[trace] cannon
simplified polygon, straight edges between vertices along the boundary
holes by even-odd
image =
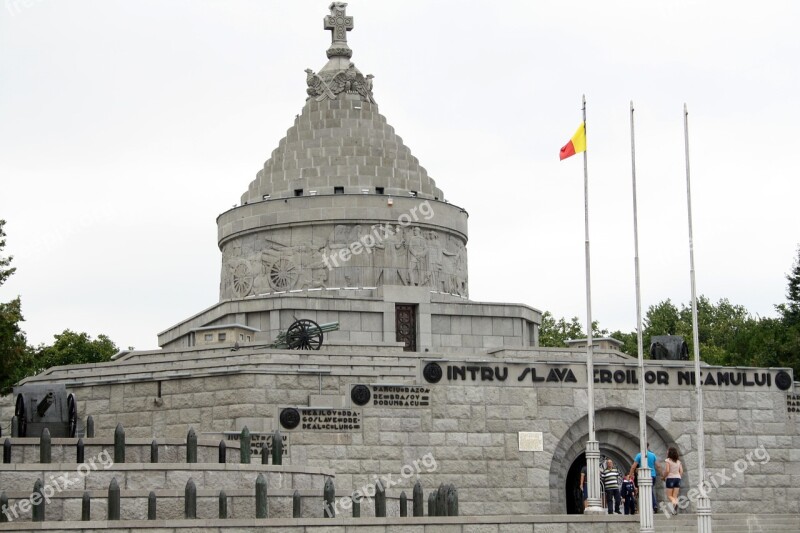
[[[325,333],[339,330],[339,322],[324,323],[320,325],[309,319],[296,319],[289,327],[286,332],[280,332],[275,339],[268,347],[279,349],[319,350],[323,344],[324,334]]]
[[[688,360],[689,358],[687,345],[682,336],[674,335],[666,335],[662,336],[651,336],[650,353],[651,358],[657,360]]]
[[[15,412],[19,426],[19,437],[39,437],[45,427],[53,438],[76,437],[78,426],[77,408],[75,396],[67,393],[65,386],[61,384],[46,384],[40,385],[29,384],[13,388],[13,393],[16,399]]]

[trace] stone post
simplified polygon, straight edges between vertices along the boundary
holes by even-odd
[[[95,437],[95,433],[94,422],[92,415],[87,416],[86,427],[86,437],[89,438],[93,438]]]
[[[150,446],[150,459],[151,463],[159,463],[159,449],[158,444],[156,439],[153,439]]]
[[[11,464],[11,457],[12,447],[10,439],[6,438],[3,445],[3,464]]]
[[[251,439],[249,429],[245,425],[241,432],[240,441],[240,463],[245,464],[250,464],[250,441]]]
[[[701,495],[698,499],[696,505],[697,515],[698,533],[712,533],[711,509],[710,500],[701,490]]]
[[[123,427],[121,423],[118,423],[115,430],[114,435],[114,462],[121,464],[125,463],[125,432]]]
[[[108,493],[107,514],[107,518],[109,521],[114,520],[120,520],[120,488],[115,476],[111,481],[109,486]]]
[[[221,519],[227,519],[228,517],[227,500],[227,496],[225,490],[221,490],[218,497],[218,517]]]
[[[436,516],[447,516],[447,503],[446,498],[447,490],[445,484],[440,484],[436,494],[436,509],[437,513]]]
[[[436,503],[437,495],[437,491],[434,490],[429,493],[428,500],[428,516],[430,517],[437,516]]]
[[[400,516],[402,517],[406,517],[408,516],[407,507],[407,498],[406,494],[403,490],[400,495]]]
[[[148,513],[147,520],[157,520],[157,498],[155,492],[151,491],[148,496]]]
[[[197,491],[195,483],[191,477],[187,482],[185,489],[185,512],[184,514],[186,519],[196,519],[197,495]]]
[[[324,495],[324,518],[335,518],[335,509],[334,505],[335,491],[334,483],[330,477],[325,480],[323,495]]]
[[[413,488],[412,496],[413,504],[412,512],[415,517],[424,515],[423,498],[423,489],[418,479]]]
[[[272,441],[272,465],[282,465],[283,449],[283,439],[280,430],[276,430],[273,434]]]
[[[653,492],[655,491],[652,474],[648,466],[647,455],[639,463],[645,467],[637,469],[638,477],[639,498],[638,507],[640,518],[640,533],[651,533],[655,532],[654,525]]]
[[[452,485],[449,484],[447,494],[447,516],[459,516],[458,507],[458,497],[456,488]]]
[[[84,491],[82,496],[82,500],[81,521],[91,521],[91,497],[89,491]]]
[[[79,438],[76,444],[76,463],[80,464],[85,462],[85,448],[83,439]]]
[[[293,494],[292,501],[293,518],[301,518],[301,499],[299,491],[295,490]]]
[[[360,518],[361,516],[360,508],[361,500],[359,493],[355,493],[351,496],[352,504],[352,518]]]
[[[263,473],[259,473],[256,482],[256,518],[268,518],[267,486],[267,481]]]
[[[191,427],[187,435],[186,446],[186,459],[187,463],[192,464],[197,463],[197,437],[196,432]]]
[[[15,414],[12,418],[11,427],[11,438],[15,438],[19,437],[19,420],[18,418]]]
[[[42,492],[43,482],[39,479],[37,479],[34,485],[30,500],[32,504],[32,522],[41,522],[45,521],[45,501]],[[46,427],[44,431],[47,431]]]
[[[4,491],[0,496],[0,523],[8,522],[8,517],[4,512],[8,507],[8,498]]]
[[[51,463],[51,438],[49,430],[45,427],[42,432],[40,439],[40,463],[46,464],[47,463]]]
[[[269,449],[268,445],[266,441],[265,440],[262,444],[261,453],[261,463],[265,465],[268,464],[269,453]]]
[[[379,481],[376,485],[375,506],[375,517],[386,517],[386,498],[385,489]]]
[[[227,457],[226,444],[223,438],[220,442],[218,446],[218,462],[221,464],[225,464],[227,461]]]

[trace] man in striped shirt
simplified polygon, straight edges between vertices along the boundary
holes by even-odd
[[[601,473],[601,480],[603,483],[606,494],[606,499],[608,510],[608,514],[621,514],[620,507],[620,474],[611,459],[607,459],[606,468]]]

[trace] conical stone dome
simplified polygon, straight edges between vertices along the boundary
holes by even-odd
[[[336,297],[343,290],[359,289],[377,295],[383,285],[427,287],[432,291],[466,297],[468,292],[467,273],[467,212],[444,201],[444,195],[379,111],[372,93],[372,75],[364,76],[350,60],[352,53],[346,42],[346,32],[353,28],[353,19],[345,14],[345,3],[333,2],[324,25],[334,33],[327,63],[318,73],[306,69],[307,100],[300,114],[243,195],[241,205],[217,217],[219,245],[223,255],[220,291],[221,300],[271,294],[294,294],[317,290]]]

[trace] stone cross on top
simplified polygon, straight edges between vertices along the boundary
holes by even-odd
[[[346,32],[352,30],[354,26],[352,16],[346,16],[345,10],[347,5],[345,2],[332,2],[329,7],[331,14],[324,17],[324,29],[332,31],[332,43],[327,52],[327,56],[329,59],[336,56],[349,58],[352,56],[352,52],[347,43]]]

